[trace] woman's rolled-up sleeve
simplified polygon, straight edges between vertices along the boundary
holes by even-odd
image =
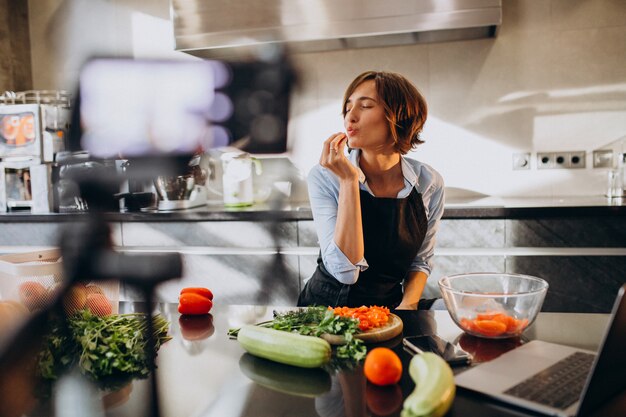
[[[444,209],[444,184],[443,179],[440,174],[435,171],[431,171],[432,178],[432,182],[423,196],[427,210],[428,226],[424,241],[416,257],[412,263],[410,269],[412,271],[420,271],[425,272],[429,276],[433,267],[433,260],[435,245],[435,237],[438,230]]]
[[[310,203],[323,261],[327,271],[343,284],[353,284],[357,281],[360,271],[367,269],[368,265],[364,258],[355,264],[351,262],[336,244],[334,240],[334,234],[337,217],[339,186],[337,180],[321,166],[317,165],[310,172],[307,180]]]

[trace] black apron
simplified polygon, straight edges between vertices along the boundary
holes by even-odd
[[[428,222],[421,194],[414,188],[406,198],[378,198],[361,189],[360,194],[364,240],[364,254],[369,266],[366,270],[360,272],[357,282],[352,285],[342,284],[327,271],[320,253],[316,270],[302,291],[298,299],[298,306],[316,305],[357,307],[363,305],[373,305],[386,306],[393,309],[401,302],[403,294],[402,283],[425,238]]]

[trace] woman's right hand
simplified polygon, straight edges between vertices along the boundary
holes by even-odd
[[[324,143],[320,161],[321,166],[328,169],[336,175],[341,180],[353,180],[358,179],[358,170],[347,158],[344,153],[344,149],[347,142],[347,134],[340,132],[330,136]]]

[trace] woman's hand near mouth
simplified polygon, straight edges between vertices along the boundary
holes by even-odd
[[[340,181],[358,181],[358,172],[356,168],[345,156],[344,151],[347,141],[347,134],[340,132],[332,135],[324,142],[322,153],[320,160],[320,165],[328,169],[338,177]]]

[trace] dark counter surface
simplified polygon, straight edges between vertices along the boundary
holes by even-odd
[[[614,199],[599,195],[594,196],[530,197],[481,197],[447,198],[443,218],[508,218],[512,219],[521,218],[548,217],[597,216],[626,216],[626,198]]]
[[[227,331],[247,323],[257,323],[270,318],[274,308],[265,306],[216,305],[202,328],[195,326],[188,327],[181,321],[175,304],[159,304],[158,309],[171,323],[170,331],[173,339],[161,347],[158,356],[158,381],[162,417],[239,417],[312,416],[363,417],[381,415],[398,416],[404,399],[415,387],[407,371],[410,357],[402,348],[402,336],[381,344],[369,345],[369,349],[381,345],[391,348],[399,354],[405,371],[398,385],[383,388],[370,385],[364,378],[361,366],[333,374],[318,369],[305,370],[262,360],[245,353],[236,340],[228,339]],[[607,314],[540,313],[535,323],[518,339],[489,340],[473,338],[463,334],[445,311],[395,311],[404,321],[404,336],[434,333],[473,352],[477,361],[486,361],[529,340],[539,339],[593,350],[597,350],[608,319]],[[447,416],[531,416],[535,414],[512,408],[459,388],[454,404]],[[124,388],[107,411],[107,416],[145,416],[148,399],[148,380],[134,380],[129,387]],[[121,303],[119,312],[134,312],[138,305],[131,303]],[[454,368],[458,372],[466,368]],[[282,311],[289,307],[278,307]]]
[[[553,197],[522,198],[506,197],[475,197],[449,198],[446,203],[443,218],[455,219],[504,218],[566,217],[581,216],[626,216],[626,199],[610,199],[603,196],[574,197]],[[168,211],[149,210],[138,212],[115,212],[106,214],[106,220],[124,222],[220,221],[251,221],[274,220],[285,221],[312,220],[312,214],[308,202],[296,202],[274,206],[264,203],[242,208],[227,208],[218,203],[212,203],[206,206],[186,210]],[[27,211],[14,211],[0,214],[0,222],[20,221],[29,222],[57,222],[72,221],[83,213],[64,213],[34,214]]]

